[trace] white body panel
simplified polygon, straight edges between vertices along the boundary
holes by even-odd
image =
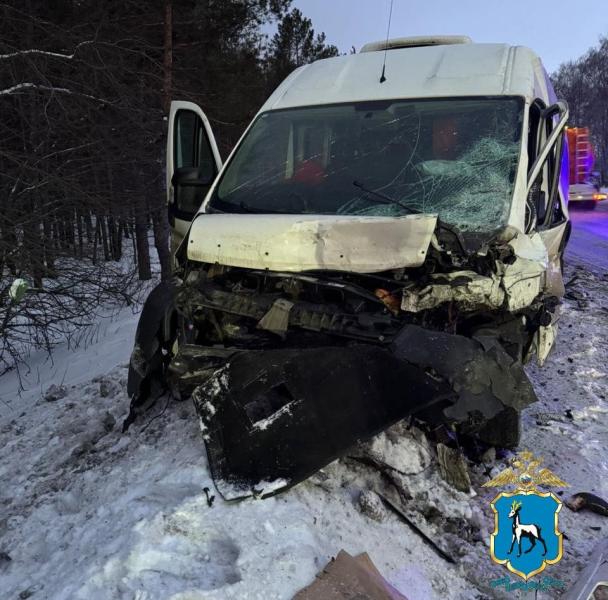
[[[395,218],[347,216],[220,214],[198,215],[193,222],[188,238],[187,255],[191,260],[237,267],[295,272],[320,269],[368,273],[404,267],[416,267],[424,262],[436,223],[436,215],[411,215]]]
[[[480,96],[519,96],[532,100],[539,95],[544,98],[547,94],[545,72],[539,59],[529,48],[495,44],[461,44],[391,49],[386,54],[386,81],[379,83],[385,52],[369,52],[320,60],[297,69],[281,84],[262,107],[261,112],[292,107],[372,100]]]

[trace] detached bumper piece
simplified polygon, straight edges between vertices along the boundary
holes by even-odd
[[[252,351],[235,354],[226,365],[195,390],[192,395],[200,420],[212,474],[219,493],[228,501],[252,496],[268,497],[296,484],[342,455],[353,445],[378,433],[405,417],[440,404],[451,404],[455,395],[449,386],[381,348],[364,344],[350,346]]]

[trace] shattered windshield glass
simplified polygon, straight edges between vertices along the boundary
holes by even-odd
[[[403,101],[379,101],[271,111],[259,116],[228,166],[211,200],[211,206],[223,211],[283,213],[399,216],[414,212],[438,213],[441,219],[467,232],[492,231],[507,222],[519,156],[523,117],[523,100],[516,98],[477,98]]]

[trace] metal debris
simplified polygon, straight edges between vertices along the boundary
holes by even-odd
[[[400,520],[406,524],[418,535],[422,538],[424,542],[428,545],[443,559],[452,564],[456,562],[452,556],[451,556],[441,548],[414,523],[399,507],[386,496],[379,492],[376,492],[388,508],[397,515]]]
[[[437,455],[440,468],[440,473],[443,479],[458,490],[469,494],[471,486],[470,478],[466,462],[464,456],[459,450],[450,448],[440,442],[437,446]]]
[[[564,502],[568,508],[575,512],[586,509],[603,516],[608,516],[608,502],[596,495],[585,492],[580,492],[571,496]]]
[[[192,397],[201,421],[201,427],[216,487],[223,497],[231,500],[255,495],[270,496],[297,483],[344,454],[360,440],[369,438],[414,412],[445,402],[450,403],[453,393],[447,385],[434,379],[418,368],[396,358],[386,349],[366,344],[355,344],[351,346],[245,352],[236,354],[227,365],[194,391]]]
[[[604,600],[602,595],[593,595],[599,588],[606,588],[606,582],[608,582],[608,539],[602,539],[595,547],[591,553],[587,565],[578,577],[573,586],[562,596],[562,600]],[[602,593],[607,590],[603,589]]]

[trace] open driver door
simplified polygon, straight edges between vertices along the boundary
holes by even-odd
[[[170,109],[166,159],[166,186],[169,220],[171,228],[171,246],[173,254],[187,233],[191,222],[198,211],[221,167],[221,159],[209,121],[199,106],[191,102],[183,101],[172,101]]]

